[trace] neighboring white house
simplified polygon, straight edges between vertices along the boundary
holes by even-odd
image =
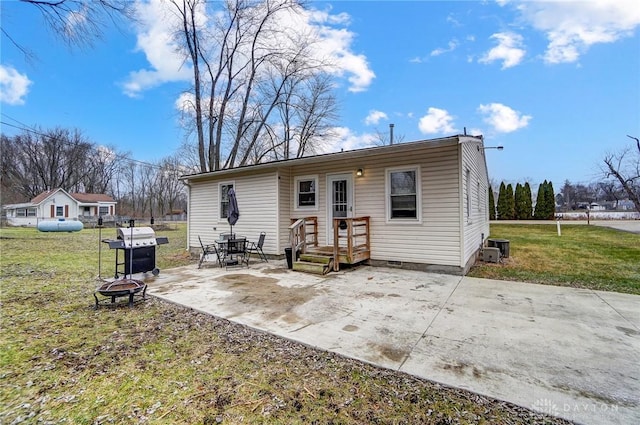
[[[92,219],[101,216],[115,216],[116,201],[108,195],[100,194],[76,193],[69,193],[61,188],[39,194],[28,203],[10,204],[4,206],[8,224],[16,226],[24,226],[35,227],[39,221],[60,219],[77,220]]]
[[[369,228],[370,264],[463,274],[472,266],[479,250],[489,235],[488,178],[482,136],[457,136],[326,154],[183,176],[182,180],[188,185],[188,249],[196,252],[200,247],[198,236],[206,243],[211,243],[223,232],[230,231],[226,216],[228,205],[227,191],[235,188],[240,215],[233,232],[256,241],[260,232],[267,232],[264,253],[281,256],[290,245],[292,220],[313,216],[317,221],[317,237],[320,245],[329,246],[333,244],[333,226],[335,218],[348,218],[368,217]]]

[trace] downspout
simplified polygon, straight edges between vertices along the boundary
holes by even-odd
[[[281,186],[281,181],[280,170],[279,167],[276,171],[276,222],[276,254],[278,254],[283,251],[284,248],[281,249],[280,235],[281,231],[281,226],[282,224],[280,220],[281,216],[281,206],[280,202],[281,194],[280,196]]]

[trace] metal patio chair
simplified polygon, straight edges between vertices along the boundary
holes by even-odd
[[[200,236],[198,236],[199,241],[202,249],[202,251],[198,265],[199,270],[201,268],[202,264],[206,259],[207,255],[215,255],[216,261],[217,259],[218,266],[222,267],[222,263],[219,252],[215,244],[205,245],[202,241]]]
[[[255,242],[251,242],[247,250],[247,265],[249,261],[251,254],[255,252],[259,255],[261,261],[268,262],[267,258],[263,251],[263,247],[266,235],[266,232],[261,232],[257,243]]]
[[[227,269],[229,266],[235,266],[245,264],[249,266],[247,259],[247,242],[245,238],[238,238],[236,239],[229,239],[226,244],[226,249],[224,255],[223,263]]]

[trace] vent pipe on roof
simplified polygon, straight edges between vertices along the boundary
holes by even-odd
[[[394,124],[392,123],[389,124],[390,134],[390,145],[393,145],[394,141],[394,136],[393,134]]]

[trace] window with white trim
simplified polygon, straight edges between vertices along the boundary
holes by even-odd
[[[419,166],[409,167],[386,169],[387,219],[393,221],[403,221],[418,222],[421,218],[421,207],[420,172]]]
[[[99,216],[109,215],[109,207],[107,206],[99,206]]]
[[[16,217],[26,217],[26,209],[24,208],[20,208],[16,210]]]
[[[225,220],[228,216],[229,206],[229,196],[228,196],[230,189],[234,188],[234,183],[221,183],[219,186],[219,194],[220,206],[219,204],[220,218]]]
[[[56,206],[56,217],[63,217],[64,215],[64,207],[62,206]]]
[[[317,196],[318,180],[317,176],[295,177],[295,189],[296,209],[306,209],[313,210],[317,209]]]
[[[37,213],[37,209],[33,207],[27,209],[27,217],[36,217]]]

